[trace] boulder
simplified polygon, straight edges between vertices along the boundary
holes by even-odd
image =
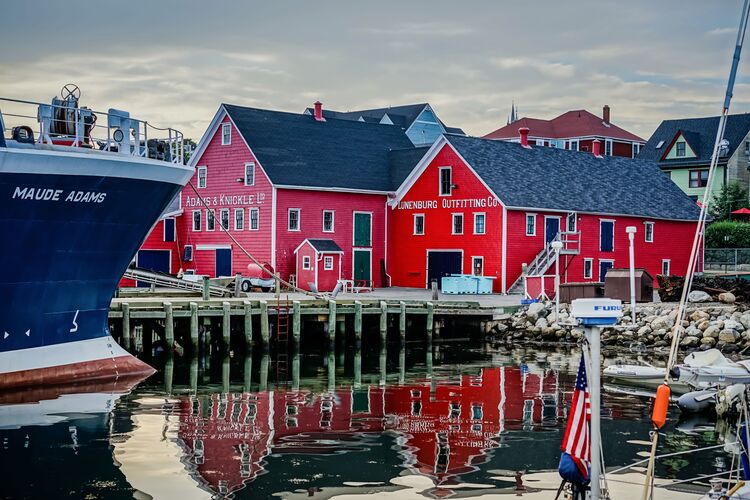
[[[745,327],[739,322],[732,319],[727,319],[724,323],[724,329],[731,329],[737,331],[741,331],[745,329]]]
[[[700,341],[701,340],[697,337],[688,335],[683,338],[680,343],[680,346],[687,347],[693,347],[698,345]]]
[[[696,310],[690,315],[690,319],[696,322],[698,322],[702,320],[706,320],[710,319],[710,315],[706,312],[702,310]]]
[[[697,290],[692,290],[688,295],[688,301],[694,303],[711,302],[711,296],[707,293],[703,291]]]
[[[716,339],[711,337],[703,337],[700,341],[702,345],[707,346],[710,348],[714,347],[716,344]]]
[[[674,325],[674,318],[667,316],[661,316],[653,320],[650,325],[653,330],[666,329],[671,329]]]
[[[652,331],[651,327],[649,326],[644,326],[640,328],[639,328],[637,334],[638,332],[638,336],[644,336],[649,335]]]
[[[719,327],[714,325],[711,325],[703,331],[703,337],[718,338],[720,331]]]
[[[502,333],[506,331],[509,327],[506,325],[502,323],[498,323],[494,325],[493,330],[494,332],[498,333]]]
[[[750,329],[750,313],[746,313],[740,317],[740,321],[746,329]]]
[[[721,342],[730,343],[734,343],[738,339],[738,335],[736,331],[732,329],[724,329],[719,332],[718,339]]]
[[[720,293],[718,296],[718,300],[723,303],[731,304],[735,302],[736,298],[734,294],[730,292],[723,292],[725,293]]]
[[[710,323],[708,319],[705,319],[698,321],[695,326],[702,331],[705,331],[710,325]]]
[[[529,304],[526,316],[531,321],[536,321],[539,317],[545,310],[545,305],[539,302]]]
[[[535,327],[542,329],[547,328],[549,324],[546,318],[542,317],[541,317],[536,320]]]

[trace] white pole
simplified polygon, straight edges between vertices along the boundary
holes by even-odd
[[[636,302],[635,279],[634,245],[634,239],[636,231],[636,227],[632,226],[628,226],[626,230],[629,240],[629,268],[630,290],[631,313],[632,323],[635,325],[637,321],[636,318]]]
[[[559,312],[560,298],[559,300],[560,286],[559,259],[560,251],[563,245],[561,241],[557,240],[553,241],[551,245],[554,250],[555,254],[555,322],[559,325]]]
[[[601,471],[600,440],[600,367],[601,363],[600,356],[600,328],[597,326],[586,327],[586,333],[590,347],[591,357],[591,368],[588,374],[591,415],[591,422],[590,429],[591,433],[590,442],[591,469],[590,496],[591,500],[600,500],[600,477]]]

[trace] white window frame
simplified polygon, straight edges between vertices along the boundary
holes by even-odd
[[[579,140],[577,139],[573,140],[569,140],[568,143],[568,150],[574,151],[578,151],[579,149]],[[575,147],[572,146],[576,145],[575,146]]]
[[[465,227],[464,226],[465,222],[464,215],[463,213],[452,213],[451,224],[451,234],[454,235],[463,235],[465,231]],[[455,225],[456,217],[460,217],[461,219],[461,232],[459,233],[455,232]]]
[[[616,221],[613,219],[600,219],[599,246],[599,252],[603,252],[601,245],[601,241],[602,225],[603,222],[611,222],[613,230],[612,233],[612,247],[611,252],[614,253],[615,251],[615,237]],[[607,258],[602,260],[608,260]]]
[[[478,235],[485,235],[486,233],[486,213],[484,212],[477,212],[475,213],[474,214],[474,221],[473,234]],[[478,233],[477,228],[477,216],[481,216],[483,220],[482,227],[483,231]]]
[[[215,231],[216,219],[215,209],[207,209],[206,218],[206,231]],[[213,227],[209,227],[209,221],[213,219]]]
[[[288,232],[301,232],[301,209],[297,208],[288,208],[287,227]],[[291,228],[291,216],[292,212],[297,212],[297,226],[295,229]]]
[[[599,267],[598,272],[599,270],[598,282],[602,282],[604,281],[602,276],[601,275],[601,264],[605,262],[611,263],[612,265],[610,269],[614,268],[615,259],[599,259]]]
[[[324,259],[324,270],[329,271],[334,269],[334,257],[332,256],[324,256],[323,261]]]
[[[525,216],[525,235],[528,236],[536,236],[537,230],[537,214],[535,213],[526,213]],[[533,233],[529,233],[528,228],[529,217],[533,217]]]
[[[611,139],[606,139],[605,138],[604,151],[605,156],[613,156],[613,140]]]
[[[254,186],[255,184],[256,168],[255,162],[247,162],[245,164],[244,181],[244,185],[247,186]],[[248,184],[248,168],[250,168],[252,172],[252,182]]]
[[[193,233],[194,232],[201,232],[203,223],[202,210],[193,210],[192,213],[191,225]],[[198,215],[198,227],[196,230],[196,225],[195,216],[196,212]]]
[[[545,142],[544,139],[536,139],[535,141],[535,145],[537,146],[541,146],[543,147]]]
[[[661,266],[662,275],[666,275],[667,276],[671,275],[671,259],[662,259]],[[666,265],[666,269],[667,273],[666,274],[664,273],[665,267],[665,263]]]
[[[335,211],[333,210],[323,210],[322,215],[323,219],[322,220],[322,232],[329,233],[334,233],[335,231]],[[330,213],[331,215],[331,228],[328,230],[326,230],[325,223],[326,214],[327,214]]]
[[[245,221],[245,217],[244,208],[235,208],[234,211],[234,230],[238,231],[243,230],[244,230]],[[238,224],[238,220],[237,215],[241,213],[242,214],[241,218],[242,224],[240,225]]]
[[[260,221],[259,212],[259,208],[254,207],[249,209],[248,218],[248,230],[254,231],[258,231],[259,229]],[[253,218],[252,215],[255,211],[256,215],[257,227],[253,228],[252,226],[252,222]]]
[[[207,187],[207,166],[197,166],[197,189],[203,189]],[[201,184],[201,177],[203,180]],[[202,177],[201,176],[202,173]]]
[[[425,234],[425,214],[421,213],[418,213],[413,215],[413,235],[422,236]],[[417,232],[417,219],[421,217],[422,223],[422,230],[421,232]]]
[[[644,241],[648,243],[653,243],[654,241],[654,235],[655,223],[653,222],[647,221],[645,222],[644,223]],[[649,227],[650,229],[650,239],[649,236]]]
[[[439,196],[452,196],[452,188],[453,184],[452,171],[452,167],[449,166],[445,167],[438,167],[439,172],[438,179],[438,192]],[[443,194],[442,189],[442,172],[445,170],[449,171],[450,175],[450,181],[448,187],[448,192]]]
[[[230,224],[230,217],[231,211],[227,208],[224,208],[220,209],[220,219],[219,217],[220,227],[225,230],[229,230]],[[224,214],[226,214],[227,222],[226,226],[223,224]]]
[[[232,123],[226,122],[222,124],[221,135],[221,145],[231,145],[231,137],[232,133],[231,124]]]
[[[310,256],[306,255],[305,254],[302,258],[302,269],[305,270],[311,270],[311,260]]]
[[[594,259],[592,258],[584,258],[583,273],[583,279],[593,279],[593,267]],[[586,268],[586,267],[587,263],[589,265],[588,274]]]
[[[634,142],[633,144],[632,142],[632,158],[636,158],[640,152],[641,148],[641,144],[639,143]]]
[[[471,259],[471,274],[474,276],[484,276],[484,257],[482,256],[472,256]],[[478,275],[474,274],[475,272],[475,261],[477,260],[481,261],[481,270],[482,274]]]
[[[566,226],[566,232],[573,233],[577,232],[577,219],[578,217],[576,212],[569,212],[566,217],[565,228]],[[570,226],[571,216],[573,221],[573,225],[572,230]]]

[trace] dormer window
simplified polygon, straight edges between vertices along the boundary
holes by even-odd
[[[686,143],[681,141],[676,143],[675,156],[680,157],[685,157],[686,155]]]
[[[229,123],[223,123],[222,126],[221,144],[224,145],[230,145],[231,143],[231,124]]]

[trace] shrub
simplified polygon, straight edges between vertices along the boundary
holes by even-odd
[[[750,248],[750,223],[740,222],[721,221],[712,223],[706,228],[705,237],[705,248]]]

